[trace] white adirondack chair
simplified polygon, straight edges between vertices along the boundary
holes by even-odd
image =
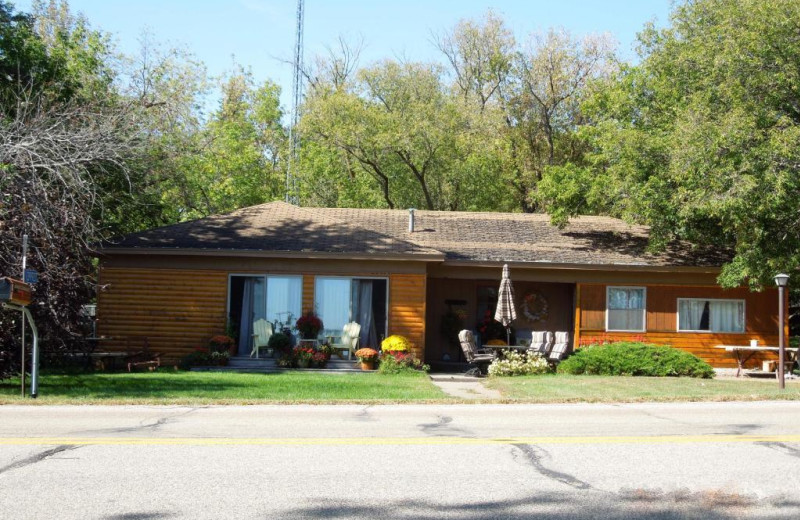
[[[252,343],[253,345],[250,357],[254,357],[259,358],[260,349],[266,349],[270,338],[273,333],[272,324],[263,318],[255,321],[253,325]]]
[[[358,348],[359,338],[361,330],[361,325],[355,322],[351,322],[344,325],[341,336],[336,339],[340,340],[330,345],[337,350],[337,354],[341,357],[340,353],[347,351],[348,353],[348,359],[353,359],[354,353]]]

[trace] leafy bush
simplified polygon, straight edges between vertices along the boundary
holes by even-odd
[[[405,352],[411,349],[412,344],[408,339],[400,335],[392,335],[382,340],[381,347],[382,351],[387,352]]]
[[[199,348],[194,351],[182,357],[179,363],[180,368],[186,370],[194,366],[207,366],[213,364],[212,361],[211,352],[206,348]]]
[[[600,345],[592,345],[578,349],[573,355],[560,363],[558,367],[558,373],[577,374],[644,376],[685,376],[703,378],[711,378],[715,375],[712,367],[697,357],[687,352],[668,346],[662,346],[637,342],[617,342]]]
[[[277,352],[281,352],[286,353],[291,351],[291,339],[286,334],[280,333],[274,333],[270,338],[267,346],[269,349],[273,349]]]
[[[546,359],[536,352],[527,352],[521,353],[514,350],[509,350],[504,352],[503,357],[494,360],[490,365],[487,372],[491,376],[535,375],[547,373],[551,370]]]
[[[424,364],[412,354],[403,352],[391,353],[384,352],[379,365],[379,372],[383,374],[396,374],[400,373],[421,371],[426,372],[431,368],[426,364]]]

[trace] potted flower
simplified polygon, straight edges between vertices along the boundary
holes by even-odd
[[[312,356],[311,366],[315,368],[325,368],[326,365],[330,357],[323,352],[319,351],[320,352],[315,352]]]
[[[375,367],[375,363],[378,359],[379,355],[377,351],[371,348],[361,348],[354,353],[360,359],[361,365],[362,370],[373,370]]]
[[[227,351],[230,356],[236,356],[237,345],[232,337],[225,335],[214,335],[209,341],[209,346],[212,351],[219,352]]]
[[[391,335],[383,340],[381,344],[381,349],[385,354],[392,355],[393,353],[408,352],[412,345],[408,339],[400,335]]]
[[[296,362],[297,368],[308,368],[310,365],[312,360],[315,353],[314,349],[310,347],[303,347],[299,346],[294,348],[293,352],[293,356]]]
[[[303,339],[316,339],[324,324],[314,311],[309,311],[299,318],[295,324]]]

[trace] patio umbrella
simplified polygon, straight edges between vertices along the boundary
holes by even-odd
[[[504,263],[502,277],[498,294],[498,301],[494,319],[502,324],[506,328],[507,334],[507,344],[510,344],[510,325],[516,318],[516,311],[514,303],[514,298],[513,287],[510,278],[510,272],[507,264]]]

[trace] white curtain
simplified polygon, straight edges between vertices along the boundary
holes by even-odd
[[[316,310],[328,334],[339,334],[346,323],[350,322],[351,280],[344,278],[333,278],[317,277],[315,285],[315,300]]]
[[[744,309],[743,302],[735,301],[710,301],[710,329],[715,332],[744,332]]]
[[[268,276],[267,281],[266,316],[268,321],[275,322],[279,322],[293,326],[296,321],[300,316],[302,311],[302,277],[298,276]]]
[[[637,289],[610,288],[608,295],[608,330],[644,330],[644,289]]]
[[[707,330],[702,328],[702,321],[703,315],[706,309],[707,301],[699,300],[680,300],[679,309],[680,330]]]

